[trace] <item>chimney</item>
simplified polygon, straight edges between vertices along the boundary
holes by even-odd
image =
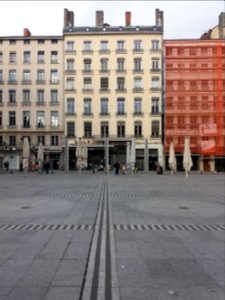
[[[162,28],[164,24],[164,20],[163,11],[162,11],[158,9],[156,9],[155,14],[155,25],[158,26],[162,26]]]
[[[23,36],[26,37],[30,37],[31,35],[31,33],[28,28],[24,28],[23,31]]]
[[[125,15],[125,25],[127,26],[131,26],[131,12],[126,12]]]
[[[104,21],[104,12],[102,11],[96,11],[96,27],[101,28],[103,27]]]
[[[73,11],[69,11],[66,9],[64,9],[64,28],[69,27],[74,27],[74,13]]]

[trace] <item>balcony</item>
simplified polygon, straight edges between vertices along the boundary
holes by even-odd
[[[17,102],[8,102],[7,105],[8,106],[12,107],[13,106],[17,106],[18,105]]]
[[[44,101],[36,101],[36,105],[39,106],[46,106],[46,102]]]
[[[76,73],[77,73],[75,69],[68,69],[66,70],[65,71],[65,75],[76,75]]]
[[[37,79],[36,82],[36,84],[40,85],[38,84],[42,85],[45,85],[46,84],[46,80],[42,79]]]
[[[86,75],[89,74],[87,75],[92,75],[93,74],[93,70],[89,69],[84,69],[83,68],[82,73]]]
[[[18,81],[16,80],[11,80],[13,79],[9,80],[6,82],[10,85],[17,85],[18,83]]]
[[[108,49],[101,49],[100,51],[99,49],[99,54],[110,54],[110,50]]]
[[[138,48],[134,48],[133,51],[134,54],[139,53],[144,53],[144,49]]]
[[[106,88],[100,88],[99,91],[99,93],[110,93],[110,89]]]
[[[91,88],[85,88],[81,90],[83,91],[81,92],[86,93],[93,93],[93,89]]]
[[[60,81],[56,79],[52,80],[51,81],[50,79],[49,84],[51,84],[55,85],[60,83]]]
[[[134,112],[133,115],[134,117],[138,116],[136,117],[140,117],[144,116],[144,113],[143,112]]]
[[[144,91],[144,89],[139,87],[134,87],[133,90],[134,93],[143,93]]]
[[[116,91],[116,93],[126,93],[127,91],[127,89],[125,88],[117,88]]]
[[[116,136],[118,135],[108,135],[107,137],[109,141],[120,141],[122,142],[131,141],[133,137],[132,135]],[[94,141],[98,142],[105,141],[105,138],[107,138],[103,135],[93,135],[92,137]]]
[[[160,87],[151,87],[150,90],[154,92],[162,91],[160,90],[163,88]]]
[[[116,49],[116,54],[126,54],[127,52],[127,50],[125,49]]]
[[[27,80],[22,80],[21,84],[24,85],[31,85],[32,83],[32,81],[30,80],[25,79]]]
[[[22,106],[31,106],[31,101],[23,101],[22,104]]]

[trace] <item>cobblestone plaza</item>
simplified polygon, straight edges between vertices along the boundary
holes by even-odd
[[[116,176],[110,173],[106,176],[103,172],[79,174],[75,172],[58,172],[40,175],[35,172],[29,173],[26,178],[22,172],[12,174],[6,173],[0,175],[0,300],[96,300],[168,300],[172,299],[187,300],[223,300],[225,295],[224,288],[224,266],[225,215],[224,196],[225,187],[224,174],[207,174],[191,173],[188,179],[182,172],[172,175],[168,172],[163,175],[138,173],[133,176],[129,174]]]

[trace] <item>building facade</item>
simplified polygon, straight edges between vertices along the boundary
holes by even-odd
[[[201,39],[199,40],[168,40],[164,41],[165,49],[165,92],[166,96],[165,103],[165,152],[168,163],[169,146],[172,141],[174,143],[177,160],[178,170],[182,170],[182,157],[184,142],[184,137],[190,137],[191,151],[194,165],[192,169],[202,171],[225,171],[225,131],[224,127],[225,123],[225,39]]]
[[[64,44],[64,98],[65,120],[65,132],[69,149],[69,168],[74,169],[76,165],[75,151],[78,139],[81,138],[88,143],[88,160],[90,164],[104,165],[106,157],[105,150],[106,142],[108,146],[108,163],[112,166],[117,162],[123,162],[129,164],[130,150],[133,144],[136,166],[141,170],[151,170],[155,168],[155,162],[159,161],[163,165],[162,122],[162,85],[163,81],[162,72],[163,26],[163,12],[157,9],[155,26],[131,26],[131,12],[125,12],[125,26],[111,26],[104,22],[104,11],[96,11],[96,26],[77,27],[74,23],[74,13],[65,9],[64,16],[63,40]]]
[[[45,158],[50,159],[53,167],[57,168],[63,165],[62,158],[62,144],[64,141],[64,127],[63,82],[63,40],[61,36],[32,36],[28,29],[24,29],[23,36],[0,37],[0,170],[3,169],[4,162],[8,160],[10,169],[20,169],[22,158],[22,146],[23,138],[27,136],[30,142],[31,154],[31,162],[34,166],[40,141],[44,146]]]

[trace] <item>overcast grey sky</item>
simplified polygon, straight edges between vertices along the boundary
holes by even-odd
[[[121,26],[125,25],[125,12],[129,10],[132,14],[131,25],[155,25],[155,9],[158,8],[164,11],[164,39],[189,38],[199,38],[201,34],[218,24],[218,15],[225,10],[225,0],[195,1],[146,1],[136,0],[124,1],[120,0],[96,1],[79,1],[75,0],[67,1],[6,1],[0,1],[0,36],[23,35],[23,28],[27,28],[31,31],[32,35],[62,35],[64,7],[75,12],[75,26],[95,26],[95,10],[104,10],[104,22],[108,23],[113,26]]]

